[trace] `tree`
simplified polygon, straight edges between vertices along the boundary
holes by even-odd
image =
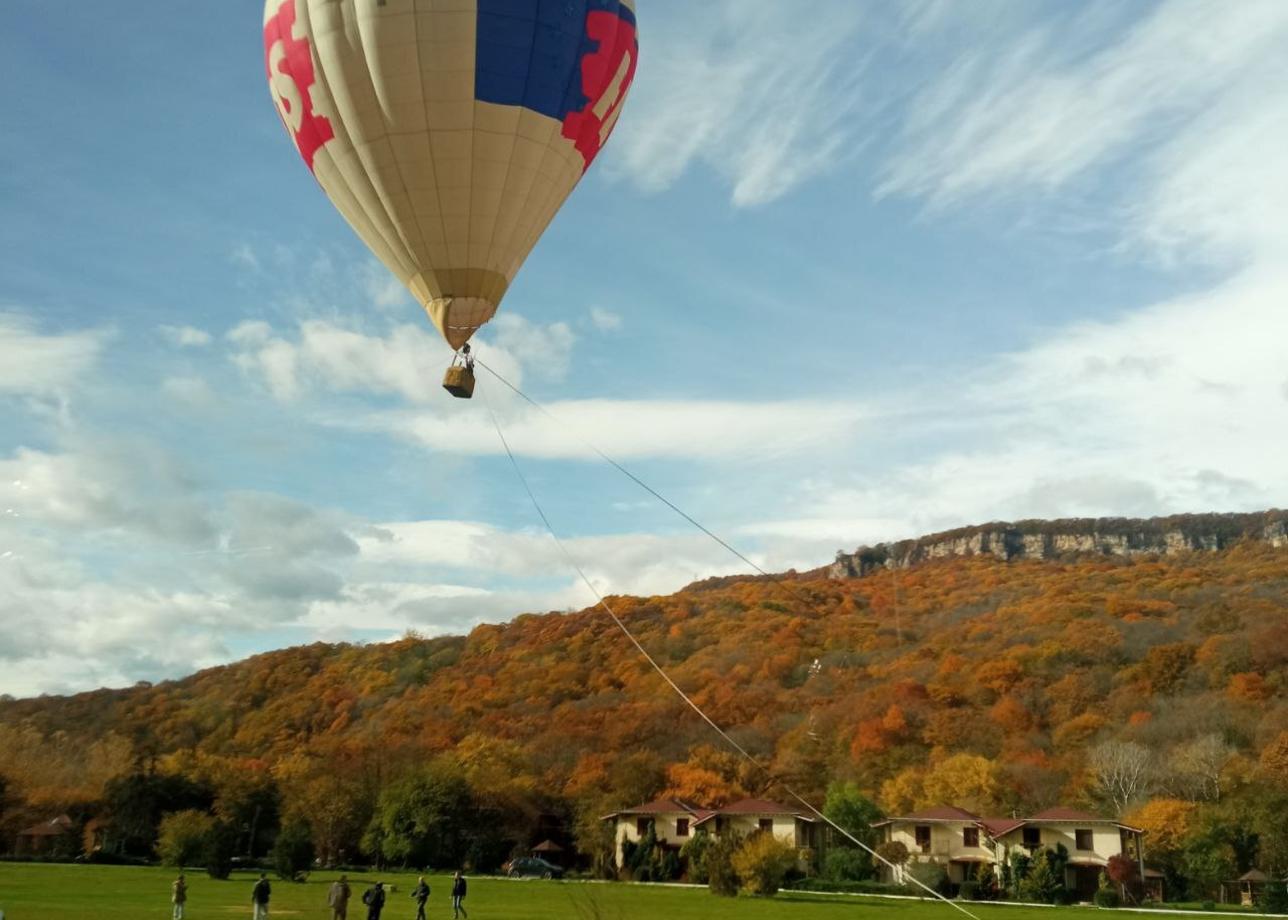
[[[1063,861],[1049,849],[1041,849],[1034,857],[1026,876],[1020,884],[1019,889],[1022,898],[1043,903],[1058,903],[1064,890],[1063,872]]]
[[[1152,756],[1148,748],[1134,742],[1106,741],[1091,750],[1088,761],[1095,780],[1097,794],[1103,800],[1111,804],[1116,815],[1122,815],[1131,804],[1148,792],[1151,780]]]
[[[189,810],[208,811],[212,802],[211,791],[184,777],[140,771],[111,780],[106,786],[104,794],[104,809],[109,816],[111,836],[126,854],[150,857],[155,847],[161,818],[164,813]]]
[[[947,757],[930,768],[925,777],[923,785],[923,802],[951,803],[979,813],[990,811],[998,798],[998,766],[986,757],[967,753],[959,753]]]
[[[825,817],[869,849],[875,846],[877,833],[871,824],[882,817],[881,810],[852,783],[833,784],[828,787],[823,812]],[[849,838],[836,835],[826,857],[829,877],[857,879],[870,878],[873,872],[872,857],[866,849],[856,848]]]
[[[1142,894],[1141,879],[1139,873],[1138,861],[1127,854],[1120,853],[1112,856],[1108,859],[1105,873],[1109,880],[1117,886],[1119,895],[1124,899],[1129,899],[1133,902],[1139,902]]]
[[[1209,733],[1178,746],[1170,756],[1166,773],[1169,787],[1179,796],[1194,801],[1219,801],[1221,797],[1221,777],[1224,768],[1234,752],[1219,733]]]
[[[708,884],[710,879],[708,867],[708,859],[713,843],[711,836],[703,831],[698,831],[681,848],[680,855],[687,868],[686,872],[688,882],[695,884]]]
[[[795,848],[790,844],[777,838],[772,833],[762,832],[751,835],[732,856],[731,860],[734,871],[741,882],[743,890],[757,896],[773,896],[780,889],[787,874],[796,864],[797,857]]]
[[[287,823],[278,834],[271,855],[276,872],[279,878],[286,880],[297,880],[312,867],[315,857],[315,850],[309,826],[302,821],[296,820]]]
[[[741,836],[733,832],[726,832],[716,839],[709,849],[706,860],[709,888],[713,894],[728,897],[736,896],[739,888],[739,879],[733,863],[734,854],[739,850],[742,844]]]
[[[886,864],[901,869],[908,861],[911,855],[906,845],[900,841],[891,840],[883,842],[875,848],[876,855]],[[892,876],[898,876],[896,871]]]
[[[467,834],[471,827],[472,805],[468,786],[459,770],[449,762],[440,760],[388,787],[382,794],[364,840],[364,848],[388,861],[404,866],[457,866],[465,853]]]
[[[228,878],[231,873],[237,844],[237,832],[234,826],[224,820],[216,820],[206,838],[203,858],[207,873],[211,878],[223,880]]]
[[[195,864],[204,853],[208,844],[208,839],[215,823],[215,818],[204,812],[193,809],[165,814],[160,821],[157,848],[158,856],[165,865],[182,867]]]

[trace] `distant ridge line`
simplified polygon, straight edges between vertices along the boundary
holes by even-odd
[[[833,564],[827,568],[827,575],[834,579],[862,577],[874,571],[908,567],[937,558],[983,555],[1001,559],[1050,559],[1078,555],[1129,556],[1222,550],[1241,542],[1261,542],[1277,548],[1288,548],[1288,511],[1273,509],[1262,512],[1236,513],[1182,514],[1144,519],[1108,517],[1049,520],[1034,519],[967,526],[913,539],[860,547],[851,553],[839,550]]]

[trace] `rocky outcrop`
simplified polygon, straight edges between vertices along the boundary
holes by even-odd
[[[893,543],[861,547],[853,553],[839,552],[827,573],[834,579],[860,577],[878,569],[903,568],[942,557],[988,555],[1003,559],[1049,559],[1077,555],[1131,556],[1152,554],[1171,555],[1187,552],[1214,552],[1243,541],[1264,542],[1276,548],[1288,548],[1288,511],[1271,510],[1263,513],[1182,515],[1148,519],[1101,518],[1097,519],[1029,520],[1012,523],[1000,522],[964,528]]]

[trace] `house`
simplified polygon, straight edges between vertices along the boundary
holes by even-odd
[[[74,823],[68,815],[62,814],[57,817],[21,830],[16,837],[15,855],[24,856],[46,856],[55,853],[74,832]]]
[[[957,884],[975,878],[982,866],[1002,867],[1016,854],[1032,855],[1041,849],[1055,849],[1062,845],[1069,854],[1064,885],[1085,900],[1091,900],[1110,857],[1126,853],[1143,866],[1142,830],[1072,808],[1053,807],[1030,817],[999,818],[983,817],[953,806],[940,806],[908,815],[888,818],[872,825],[883,830],[883,841],[902,841],[911,855],[911,862],[937,862],[943,866],[950,882]],[[882,880],[904,882],[906,869],[891,870],[880,866]]]
[[[817,846],[817,821],[801,809],[762,799],[745,799],[717,809],[702,807],[676,799],[661,799],[605,815],[601,820],[613,822],[616,845],[616,864],[622,866],[624,846],[627,841],[636,842],[644,836],[650,827],[661,846],[678,849],[696,833],[706,833],[718,837],[731,833],[746,837],[756,833],[769,833],[795,847],[802,853]]]

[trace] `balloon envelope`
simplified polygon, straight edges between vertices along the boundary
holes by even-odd
[[[300,154],[328,196],[367,245],[409,287],[452,347],[457,349],[492,316],[523,260],[612,132],[634,76],[638,52],[634,0],[266,0],[264,38],[269,83],[281,117]]]

